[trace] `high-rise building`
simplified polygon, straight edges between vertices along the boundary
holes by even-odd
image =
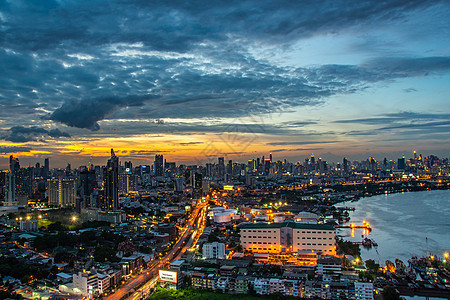
[[[346,157],[344,157],[343,160],[343,167],[344,173],[348,173],[349,169],[349,165],[348,161]]]
[[[155,155],[154,168],[154,172],[155,176],[163,176],[164,174],[164,168],[163,159],[163,155],[157,155],[159,154]]]
[[[406,163],[404,155],[403,157],[398,159],[397,168],[400,170],[405,170],[406,168]]]
[[[219,157],[218,160],[218,174],[220,178],[224,178],[223,177],[225,173],[224,157]]]
[[[198,190],[202,189],[202,174],[200,173],[195,173],[194,176],[194,188]]]
[[[20,167],[19,158],[15,158],[12,154],[10,157],[10,171],[13,172],[14,172],[20,169]]]
[[[229,160],[227,165],[226,172],[228,174],[231,176],[233,175],[233,165],[232,160]]]
[[[44,179],[47,179],[49,177],[50,169],[49,162],[49,158],[47,158],[44,160],[44,164],[43,173],[42,175]]]
[[[80,185],[78,189],[78,192],[85,208],[90,207],[94,207],[91,197],[93,193],[94,189],[98,188],[96,177],[95,169],[93,168],[87,169],[89,168],[83,167],[81,168],[80,169]]]
[[[49,205],[61,207],[74,207],[76,203],[76,183],[74,179],[63,179],[48,179],[48,201]]]
[[[107,165],[104,169],[104,193],[105,191],[104,202],[101,208],[108,210],[114,210],[118,209],[119,200],[118,191],[118,186],[119,164],[119,158],[115,154],[113,149],[111,149],[111,156],[107,163]]]
[[[15,177],[14,173],[10,172],[9,171],[6,175],[6,194],[4,206],[10,206],[17,205],[15,183]]]

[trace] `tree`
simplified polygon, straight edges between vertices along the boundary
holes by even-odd
[[[107,261],[114,262],[118,261],[119,259],[120,258],[116,257],[116,251],[113,249],[107,246],[99,246],[95,248],[94,253],[94,257],[95,261],[99,262],[103,262]]]
[[[61,222],[58,221],[58,222],[53,223],[49,225],[48,225],[47,229],[50,231],[63,231],[67,230],[67,227],[63,226]]]
[[[378,272],[379,268],[380,268],[379,264],[375,263],[375,261],[371,259],[367,260],[366,259],[365,264],[367,269],[372,272]]]
[[[382,293],[383,297],[384,300],[398,300],[400,299],[400,295],[396,288],[392,286],[385,286]]]
[[[136,247],[135,246],[131,241],[128,240],[120,243],[119,242],[118,248],[117,250],[122,253],[123,256],[127,257],[131,255],[136,251]]]

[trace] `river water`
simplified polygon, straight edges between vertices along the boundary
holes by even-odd
[[[355,211],[350,212],[350,223],[362,224],[363,219],[371,224],[372,230],[368,236],[378,244],[377,251],[373,248],[368,250],[361,246],[361,256],[362,260],[372,259],[383,264],[388,259],[394,261],[397,257],[406,263],[413,254],[419,257],[425,256],[427,252],[427,240],[429,253],[442,258],[444,253],[450,251],[450,190],[436,190],[431,191],[414,192],[380,195],[360,199],[356,202],[348,202],[338,206],[355,207]],[[355,229],[352,235],[351,229],[339,229],[337,233],[346,240],[362,241],[363,229]]]

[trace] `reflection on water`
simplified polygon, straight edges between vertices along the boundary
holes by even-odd
[[[450,250],[450,190],[438,190],[434,191],[416,192],[380,195],[367,198],[363,198],[356,202],[343,204],[339,206],[355,206],[355,211],[349,212],[352,223],[361,224],[365,220],[371,224],[372,229],[370,233],[363,229],[339,229],[337,233],[347,240],[361,242],[363,237],[368,236],[378,244],[378,255],[375,249],[367,249],[361,247],[362,260],[372,259],[383,262],[387,259],[399,258],[406,262],[412,255],[425,256],[427,249],[426,237],[427,238],[429,252],[437,256],[442,256],[444,252]]]

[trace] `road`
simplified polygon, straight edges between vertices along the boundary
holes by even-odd
[[[202,226],[203,222],[198,222],[200,215],[203,219],[206,212],[206,204],[202,204],[194,208],[187,223],[187,228],[185,231],[167,254],[153,262],[147,269],[143,270],[140,274],[133,277],[126,282],[127,283],[112,294],[104,298],[107,300],[119,300],[123,298],[126,298],[130,300],[137,300],[142,298],[147,295],[150,289],[157,283],[158,277],[158,270],[161,268],[166,268],[175,257],[180,256],[188,248],[183,246],[187,239],[191,237],[192,233],[197,230]]]

